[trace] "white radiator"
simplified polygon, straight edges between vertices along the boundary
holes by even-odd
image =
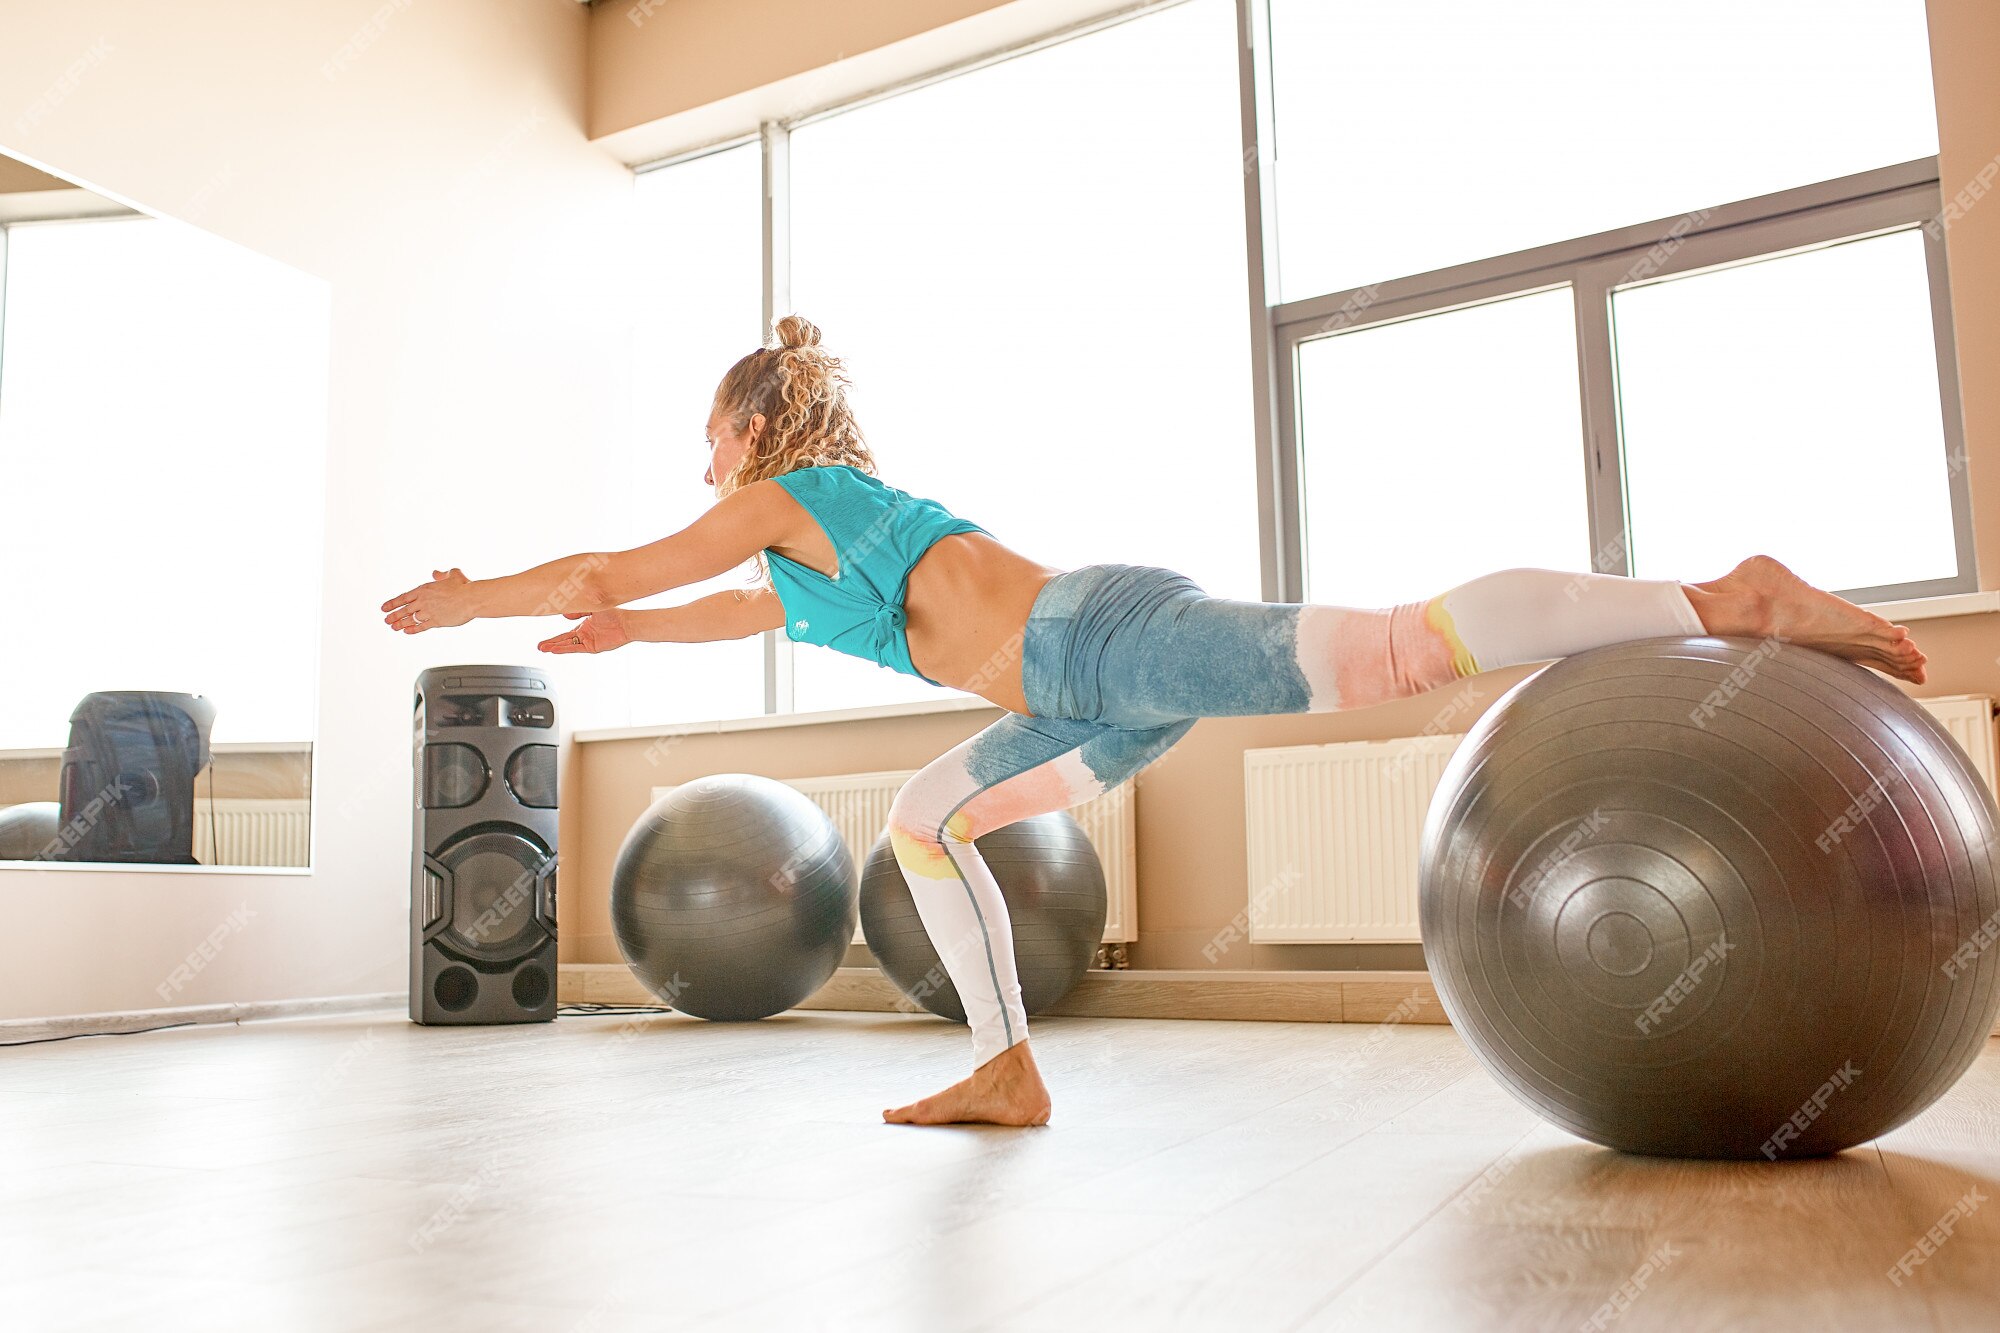
[[[1996,740],[1993,714],[1994,699],[1983,695],[1955,695],[1918,700],[1969,755],[1975,767],[2000,799],[2000,762],[1996,762]]]
[[[231,865],[305,867],[309,862],[311,801],[303,799],[209,799],[198,794],[194,806],[194,856],[199,863],[210,865]]]
[[[1463,734],[1253,750],[1244,755],[1250,940],[1269,943],[1419,942],[1417,867],[1422,826],[1432,794]],[[1980,694],[1918,699],[1965,750],[1998,799],[2000,788],[1992,698]]]
[[[1127,783],[1068,811],[1080,824],[1098,854],[1107,882],[1108,911],[1104,942],[1131,942],[1138,938],[1135,862],[1135,804],[1132,785]],[[887,824],[890,807],[898,790],[917,770],[904,770],[835,775],[811,778],[778,779],[814,800],[832,819],[852,855],[858,873]],[[671,785],[651,788],[654,801],[676,789]],[[856,941],[863,939],[857,926]]]
[[[1422,826],[1431,796],[1463,734],[1251,750],[1243,754],[1251,941],[1269,943],[1418,942],[1417,861]]]

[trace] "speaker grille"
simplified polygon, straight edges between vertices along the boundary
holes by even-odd
[[[424,806],[430,809],[445,809],[466,806],[478,800],[488,786],[488,772],[484,759],[474,747],[455,743],[436,743],[424,750],[425,767]]]
[[[506,780],[516,799],[524,806],[553,809],[557,806],[557,752],[554,746],[536,744],[519,747],[508,759],[505,770]]]

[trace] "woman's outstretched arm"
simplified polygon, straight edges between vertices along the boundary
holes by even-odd
[[[769,589],[729,589],[678,606],[637,610],[616,608],[584,616],[571,615],[582,623],[537,645],[543,651],[555,654],[607,652],[633,642],[709,642],[740,639],[763,631],[782,627],[786,616],[779,598]]]
[[[683,530],[661,540],[626,551],[581,553],[557,558],[516,574],[485,580],[471,580],[456,568],[434,572],[432,581],[401,593],[382,604],[386,624],[407,634],[464,624],[473,619],[597,612],[725,573],[770,544],[782,541],[800,509],[776,483],[758,482],[732,493]]]

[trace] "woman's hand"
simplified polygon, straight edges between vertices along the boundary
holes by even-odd
[[[408,633],[418,633],[430,629],[460,626],[474,618],[469,579],[458,568],[434,572],[433,581],[400,594],[384,603],[385,621],[390,627]]]
[[[581,619],[582,623],[572,630],[544,641],[537,646],[543,651],[556,654],[573,653],[598,653],[611,651],[633,641],[624,610],[614,608],[587,615],[568,613],[570,619]]]

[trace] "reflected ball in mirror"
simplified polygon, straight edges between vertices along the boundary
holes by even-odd
[[[60,806],[55,802],[33,802],[0,808],[0,860],[31,860],[44,859],[43,853],[56,841],[61,827]]]

